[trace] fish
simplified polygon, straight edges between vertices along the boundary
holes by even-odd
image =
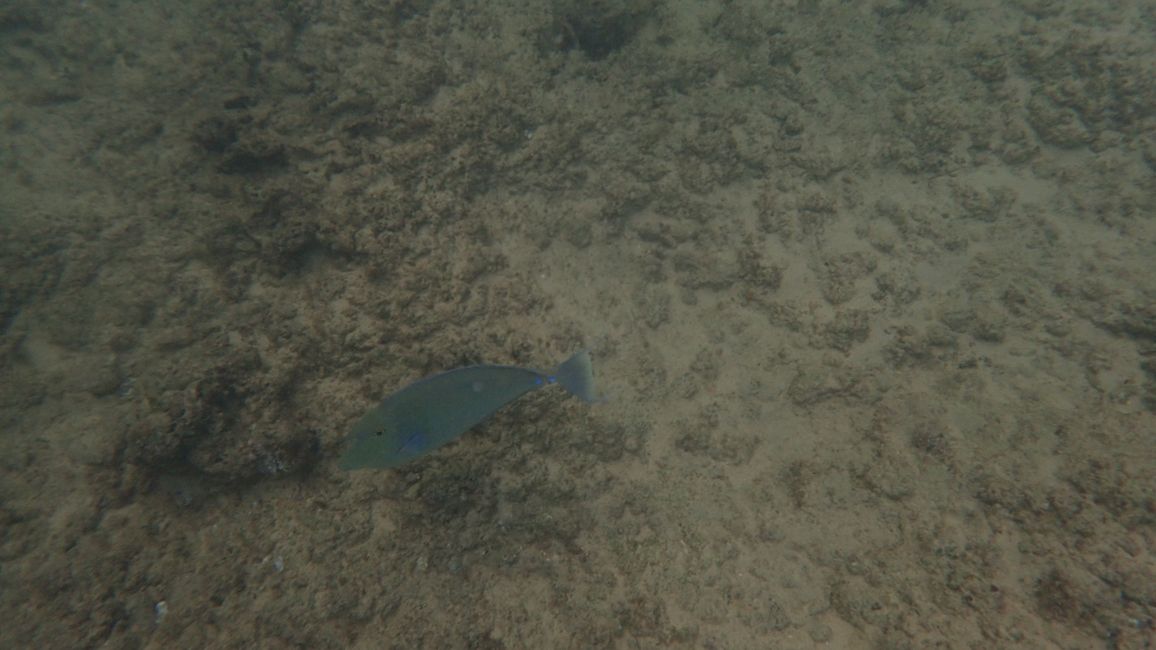
[[[588,350],[580,350],[565,361],[552,374],[522,367],[495,365],[476,365],[449,370],[411,383],[390,395],[359,419],[347,436],[338,464],[343,470],[394,468],[419,458],[454,440],[506,405],[530,392],[556,384],[588,404],[602,401],[595,391],[591,360]]]

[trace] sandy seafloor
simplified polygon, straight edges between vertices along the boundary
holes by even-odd
[[[260,1],[251,3],[5,0],[0,22],[0,648],[1152,648],[1156,634],[1156,9],[1152,2],[824,2],[645,0],[632,2]],[[438,453],[399,470],[344,473],[333,463],[351,423],[392,389],[442,369],[483,362],[549,367],[585,345],[610,403],[590,407],[554,388],[532,394]]]

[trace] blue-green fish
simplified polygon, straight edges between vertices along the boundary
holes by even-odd
[[[456,438],[510,402],[531,391],[556,383],[586,402],[597,402],[589,353],[583,350],[570,357],[552,374],[511,366],[481,365],[454,369],[415,382],[390,395],[358,421],[347,438],[345,450],[338,463],[343,470],[396,467],[424,455]]]

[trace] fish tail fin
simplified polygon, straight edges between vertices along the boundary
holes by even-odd
[[[589,403],[594,403],[604,401],[596,394],[590,356],[588,350],[580,350],[560,365],[556,372],[557,381],[570,393]]]

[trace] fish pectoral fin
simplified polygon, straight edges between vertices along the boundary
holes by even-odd
[[[397,450],[398,452],[413,453],[419,453],[425,450],[428,441],[426,435],[420,431],[415,431],[408,436]]]

